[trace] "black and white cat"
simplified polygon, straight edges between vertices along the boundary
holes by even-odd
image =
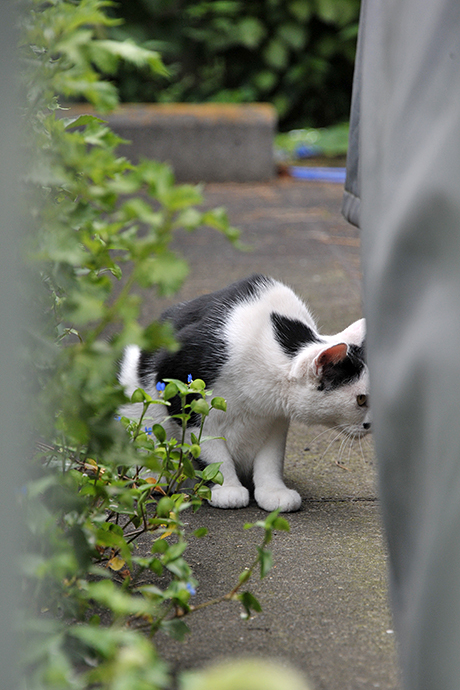
[[[240,480],[253,480],[255,501],[265,510],[295,511],[301,507],[301,497],[297,492],[286,487],[282,478],[286,439],[291,420],[337,427],[350,436],[361,437],[369,432],[371,424],[368,402],[368,372],[364,357],[365,322],[362,318],[337,335],[329,336],[319,335],[309,310],[290,288],[269,277],[255,275],[218,291],[177,305],[164,312],[162,319],[172,322],[180,348],[176,353],[163,350],[153,353],[141,352],[137,345],[126,348],[119,379],[129,396],[139,386],[153,397],[157,397],[156,384],[166,378],[176,378],[186,382],[189,374],[204,380],[215,396],[221,396],[227,400],[227,412],[212,410],[206,421],[206,435],[225,438],[203,443],[201,459],[205,464],[220,461],[224,482],[212,488],[211,505],[222,508],[239,508],[249,504],[249,491]],[[150,408],[158,417],[155,421],[165,424],[177,435],[174,419],[164,421],[165,407],[153,404]]]

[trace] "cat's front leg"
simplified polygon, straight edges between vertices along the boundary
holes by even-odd
[[[290,512],[298,510],[301,505],[301,498],[297,491],[287,488],[284,483],[283,476],[284,457],[289,421],[282,419],[276,421],[273,425],[270,433],[255,459],[254,464],[254,481],[255,489],[254,496],[256,501],[261,508],[270,512],[279,508],[282,512]]]
[[[207,464],[215,462],[221,462],[220,469],[223,476],[223,485],[215,484],[211,489],[211,497],[210,504],[214,507],[226,509],[232,509],[244,507],[249,504],[249,490],[241,484],[237,475],[234,463],[224,440],[213,440],[206,443],[203,447],[203,451],[200,459]]]

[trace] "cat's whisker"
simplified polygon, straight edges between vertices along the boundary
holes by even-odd
[[[344,455],[349,442],[349,437],[345,436],[341,442],[338,453],[340,461],[341,461]]]
[[[341,442],[338,453],[337,464],[344,465],[343,459],[346,446],[347,442],[348,444],[348,439],[344,438]]]
[[[349,465],[350,461],[352,452],[354,444],[354,438],[350,438],[350,441],[348,447],[348,455],[347,462]]]
[[[354,447],[356,443],[358,447],[356,451],[361,457],[362,461],[365,462],[365,451],[363,444],[371,445],[371,439],[369,434],[363,433],[359,430],[351,428],[345,424],[341,424],[324,430],[318,434],[312,439],[311,444],[319,440],[325,435],[329,436],[325,449],[321,452],[320,457],[322,459],[326,456],[332,445],[343,435],[337,453],[337,464],[345,466],[345,461],[348,465],[351,460]]]
[[[326,434],[330,434],[329,435],[335,431],[343,426],[344,425],[336,425],[338,426],[328,427],[318,434],[312,439],[311,444],[312,444],[320,438]]]
[[[326,448],[321,455],[322,459],[327,453],[330,448],[333,444],[343,433],[343,429],[341,427],[344,425],[340,425],[336,427],[334,427],[331,431],[337,430],[335,429],[339,428],[340,430],[339,431],[330,442],[327,446]]]
[[[354,450],[355,439],[355,435],[353,435],[353,436],[349,438],[348,449],[347,465],[348,463],[349,465],[352,456],[353,448]]]
[[[364,439],[360,436],[359,435],[358,441],[361,454],[361,456],[364,463],[365,461],[365,456],[362,442],[363,440]]]
[[[336,432],[339,427],[335,426],[333,427],[328,427],[315,436],[310,442],[309,445],[311,446],[322,437],[326,435],[328,436],[326,442],[330,439],[333,434],[336,434],[328,446],[326,450],[327,450],[331,444],[335,441],[338,436]],[[319,455],[323,458],[325,451]]]

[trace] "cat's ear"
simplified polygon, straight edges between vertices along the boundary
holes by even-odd
[[[348,353],[348,348],[347,344],[342,342],[328,347],[320,352],[313,361],[313,370],[315,375],[320,378],[325,370],[329,367],[338,363],[345,359]]]
[[[347,356],[348,350],[347,344],[343,342],[321,349],[312,360],[311,350],[299,354],[294,361],[288,378],[293,381],[299,381],[305,378],[309,372],[316,378],[320,378],[324,370],[328,367],[341,361]]]
[[[364,341],[366,334],[366,323],[364,317],[349,326],[337,336],[344,340],[345,342],[352,343],[359,345]]]

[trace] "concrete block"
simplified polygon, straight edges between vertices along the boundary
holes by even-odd
[[[192,104],[124,104],[112,113],[100,116],[109,122],[112,129],[132,144],[120,146],[119,151],[135,163],[141,158],[148,158],[171,163],[178,181],[191,182],[265,181],[273,177],[275,170],[273,155],[273,140],[277,123],[276,110],[269,104],[262,103],[250,104],[222,104],[218,103]],[[86,113],[94,114],[94,109],[85,104],[78,104],[65,111],[65,116],[76,116]]]

